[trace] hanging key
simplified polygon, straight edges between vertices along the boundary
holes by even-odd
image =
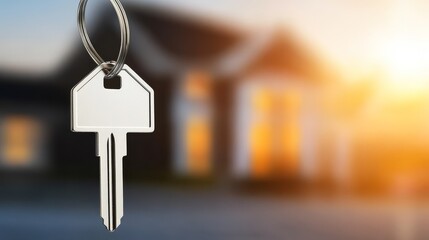
[[[123,157],[127,155],[127,133],[146,133],[154,131],[154,93],[151,87],[146,83],[130,68],[125,64],[118,75],[121,82],[119,89],[110,89],[105,87],[105,81],[113,81],[105,78],[106,74],[105,64],[98,67],[76,86],[72,89],[72,130],[78,132],[96,132],[98,136],[97,141],[97,155],[100,159],[100,175],[101,215],[108,230],[113,231],[120,225],[123,214]]]
[[[154,132],[154,92],[142,79],[125,64],[126,58],[130,44],[130,31],[128,19],[120,0],[110,0],[118,16],[121,36],[121,44],[118,59],[114,62],[106,62],[97,52],[91,42],[85,24],[85,15],[87,0],[80,0],[78,10],[78,25],[81,38],[86,49],[92,58],[99,66],[72,90],[72,130],[78,132],[97,132],[97,155],[100,159],[100,175],[101,215],[108,230],[113,231],[120,225],[123,214],[123,158],[127,153],[126,140],[128,132]],[[120,85],[115,89],[104,86],[105,81],[112,82],[114,77],[119,77]]]

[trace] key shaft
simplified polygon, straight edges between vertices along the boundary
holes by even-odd
[[[100,193],[101,215],[104,224],[109,231],[114,231],[121,223],[121,219],[123,216],[123,158],[126,154],[126,134],[120,133],[106,133],[98,133],[98,155],[100,158]]]

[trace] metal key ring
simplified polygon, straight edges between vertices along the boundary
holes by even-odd
[[[121,45],[118,58],[113,67],[106,76],[107,79],[110,79],[118,75],[124,66],[130,43],[130,31],[128,19],[125,11],[122,5],[119,0],[110,0],[118,16],[119,21],[120,25],[121,37]],[[86,8],[88,0],[80,0],[78,11],[78,24],[80,35],[82,39],[84,45],[89,54],[92,58],[98,65],[102,65],[106,62],[98,53],[95,49],[89,37],[88,32],[85,26],[85,18]]]

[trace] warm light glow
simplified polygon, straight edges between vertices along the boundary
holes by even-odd
[[[282,94],[283,104],[282,109],[283,113],[283,117],[279,124],[279,128],[281,133],[280,140],[280,144],[278,148],[280,161],[285,172],[289,175],[293,175],[297,174],[299,170],[300,144],[301,138],[300,119],[300,115],[302,110],[301,101],[301,95],[294,91],[287,91]]]
[[[40,135],[40,130],[39,126],[36,122],[31,119],[22,117],[10,117],[5,120],[2,127],[2,141],[4,145],[3,148],[2,157],[4,161],[3,163],[9,166],[24,166],[30,164],[31,160],[35,158],[35,143]]]
[[[299,155],[301,131],[299,122],[301,111],[301,96],[299,92],[286,88],[274,88],[263,88],[255,92],[252,99],[253,114],[254,120],[250,130],[251,152],[251,169],[252,177],[257,179],[262,178],[268,178],[274,176],[288,177],[297,175],[299,164]]]
[[[429,48],[427,47],[427,43],[424,43],[407,35],[399,36],[392,39],[388,39],[380,49],[380,60],[384,71],[386,71],[387,79],[395,89],[401,89],[402,91],[417,90],[427,86],[429,83]]]
[[[273,104],[272,97],[270,91],[265,89],[261,89],[254,94],[252,98],[252,109],[254,113],[260,119],[255,120],[251,129],[250,128],[251,154],[251,169],[252,177],[257,178],[261,178],[268,177],[271,172],[272,146],[272,128],[268,118],[272,112]]]
[[[374,56],[378,66],[381,66],[385,76],[386,84],[382,87],[388,87],[397,92],[411,96],[416,92],[428,89],[429,83],[429,47],[427,43],[429,39],[426,22],[422,17],[417,15],[422,11],[417,3],[413,1],[401,1],[395,1],[389,10],[388,19],[385,26],[377,33],[377,42],[376,47],[369,56]]]
[[[269,177],[272,168],[271,164],[272,158],[272,129],[268,123],[264,122],[260,122],[259,124],[255,124],[251,130],[251,136],[251,169],[252,177],[256,178],[260,178]]]
[[[212,152],[211,144],[212,134],[209,120],[201,117],[190,117],[187,128],[187,136],[186,140],[187,146],[187,162],[190,174],[196,176],[205,176],[211,172],[211,150]]]

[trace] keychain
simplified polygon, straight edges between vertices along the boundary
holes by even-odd
[[[121,47],[117,61],[105,62],[96,51],[89,38],[85,25],[85,13],[87,0],[80,0],[78,12],[78,21],[79,31],[86,50],[99,66],[73,88],[71,93],[72,131],[77,132],[97,132],[97,155],[100,159],[100,180],[101,216],[106,227],[109,231],[113,231],[120,225],[123,214],[123,157],[127,155],[127,133],[149,133],[154,131],[154,92],[151,87],[138,76],[125,62],[130,43],[130,33],[128,20],[124,9],[119,0],[110,0],[118,16],[121,30]],[[104,82],[119,77],[121,82],[119,89],[107,89]]]

